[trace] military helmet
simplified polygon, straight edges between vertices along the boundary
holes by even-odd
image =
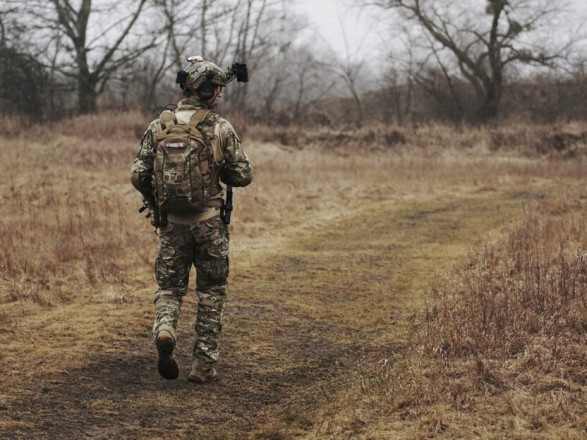
[[[222,69],[213,63],[204,59],[198,55],[193,57],[188,57],[187,60],[189,63],[185,70],[178,73],[177,82],[184,91],[188,91],[192,93],[196,93],[201,89],[203,85],[207,85],[204,89],[209,89],[218,86],[226,86],[226,74]],[[206,95],[208,95],[209,90],[201,90]],[[204,98],[213,96],[202,96]]]

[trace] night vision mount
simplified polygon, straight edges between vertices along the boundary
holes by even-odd
[[[249,81],[247,65],[243,63],[235,63],[225,72],[226,78],[226,83],[228,83],[235,78],[237,79],[237,82],[247,82]]]

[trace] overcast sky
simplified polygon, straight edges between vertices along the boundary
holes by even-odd
[[[300,12],[307,14],[309,20],[315,27],[320,36],[331,46],[337,50],[344,50],[345,47],[341,25],[342,24],[346,30],[350,48],[352,49],[359,45],[364,38],[371,40],[375,39],[376,33],[371,31],[368,23],[373,21],[356,6],[351,6],[352,2],[348,0],[299,0],[299,7]]]
[[[382,26],[377,24],[370,13],[353,5],[353,0],[298,0],[298,11],[307,14],[308,18],[314,25],[320,36],[335,50],[342,54],[345,48],[341,24],[345,26],[349,47],[351,51],[361,48],[376,47],[382,51],[384,43]],[[571,8],[576,11],[577,22],[587,20],[587,0],[567,0]],[[483,3],[487,0],[477,0]]]

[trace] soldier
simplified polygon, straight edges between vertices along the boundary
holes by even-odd
[[[176,379],[180,373],[173,354],[176,344],[176,327],[183,298],[187,291],[189,272],[193,263],[197,270],[196,289],[198,297],[198,307],[195,327],[196,339],[193,351],[193,365],[187,380],[200,383],[210,382],[218,377],[214,367],[219,355],[219,344],[229,268],[229,231],[223,215],[223,189],[219,182],[229,186],[244,187],[252,181],[253,169],[231,124],[212,111],[218,103],[224,86],[237,75],[232,68],[225,72],[214,64],[199,57],[189,57],[186,70],[179,72],[177,81],[183,90],[184,99],[180,101],[175,111],[165,111],[150,124],[141,142],[139,152],[132,166],[131,182],[136,189],[159,210],[159,230],[160,248],[155,263],[155,271],[158,287],[154,299],[156,315],[153,326],[153,337],[158,353],[158,372],[166,379]],[[199,162],[182,165],[177,161],[186,160],[187,155]],[[188,155],[197,145],[202,145],[200,153]],[[178,186],[183,178],[185,187]],[[201,188],[194,190],[195,181]],[[185,208],[185,200],[189,201],[189,207]],[[185,171],[184,178],[178,170]],[[184,197],[180,204],[179,195]]]

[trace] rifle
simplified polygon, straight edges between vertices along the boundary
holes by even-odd
[[[161,213],[159,207],[155,201],[154,197],[144,197],[143,201],[143,205],[138,210],[139,213],[142,213],[146,210],[148,210],[144,217],[149,218],[153,227],[158,228],[163,227],[167,225],[167,219],[166,215]]]
[[[230,224],[231,217],[231,213],[233,209],[233,205],[232,201],[233,195],[233,189],[232,185],[227,185],[227,193],[226,200],[221,208],[221,219],[226,225]]]

